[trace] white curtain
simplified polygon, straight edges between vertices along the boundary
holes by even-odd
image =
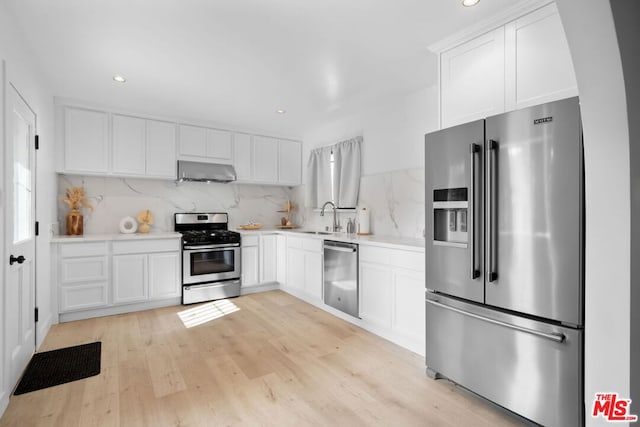
[[[361,136],[337,144],[334,148],[334,179],[337,184],[338,189],[336,195],[336,206],[343,208],[352,208],[356,207],[358,199],[361,170],[361,143],[363,139]]]
[[[360,136],[331,146],[319,148],[311,151],[308,163],[307,192],[307,207],[321,207],[326,201],[332,201],[340,208],[356,207],[359,192],[360,174],[361,143],[364,139]]]

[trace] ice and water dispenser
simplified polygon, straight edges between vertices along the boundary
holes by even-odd
[[[451,188],[447,189],[437,189],[433,191],[434,237],[434,244],[438,245],[460,247],[466,248],[468,241],[467,227],[469,202],[467,188]]]

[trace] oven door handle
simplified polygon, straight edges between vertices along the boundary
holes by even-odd
[[[213,245],[191,246],[184,246],[184,250],[225,250],[229,248],[238,248],[241,246],[238,244],[224,244],[220,245]]]

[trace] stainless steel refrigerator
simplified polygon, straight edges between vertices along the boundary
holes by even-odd
[[[584,309],[584,233],[582,133],[578,98],[571,98],[499,115],[425,135],[426,239],[426,372],[433,378],[445,377],[509,410],[544,426],[584,425],[583,371]]]

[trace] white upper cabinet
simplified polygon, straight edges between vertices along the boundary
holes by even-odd
[[[172,179],[176,179],[176,148],[175,125],[172,123],[114,114],[112,118],[112,174],[122,176],[141,176]]]
[[[280,184],[298,185],[301,184],[301,145],[298,141],[281,140],[279,141],[278,160],[278,180]]]
[[[145,176],[146,170],[146,124],[144,119],[114,114],[112,118],[113,145],[112,148],[112,172],[116,174]]]
[[[149,177],[154,177],[172,179],[176,179],[177,175],[176,132],[176,126],[174,123],[152,120],[146,120],[146,175]]]
[[[253,141],[253,177],[254,181],[268,183],[278,183],[278,151],[279,145],[277,139],[269,137],[258,136],[254,136]]]
[[[206,162],[231,164],[233,155],[231,133],[227,131],[187,125],[180,125],[179,158],[185,160],[205,161]]]
[[[442,53],[441,58],[441,100],[442,124],[443,128],[475,120],[503,112],[504,108],[504,28],[501,27],[461,45]]]
[[[506,24],[449,48],[440,50],[440,85],[441,127],[445,128],[521,108],[578,95],[574,70],[567,42],[556,5],[552,3],[519,17],[512,17]]]
[[[555,4],[551,4],[505,25],[505,47],[507,54],[505,94],[506,110],[508,111],[578,95],[577,83],[569,49],[560,18]]]
[[[106,174],[109,168],[108,159],[109,148],[108,143],[108,114],[104,112],[70,107],[64,107],[63,112],[64,159],[62,168],[68,172],[95,174]]]
[[[234,161],[234,167],[236,171],[238,181],[249,181],[253,179],[252,170],[252,135],[241,133],[234,133],[233,137]]]
[[[302,142],[297,141],[178,123],[133,116],[126,113],[93,110],[82,106],[58,104],[57,113],[59,154],[57,159],[59,172],[72,174],[135,177],[175,180],[177,176],[177,160],[230,164],[235,167],[238,183],[278,185],[301,185]]]

